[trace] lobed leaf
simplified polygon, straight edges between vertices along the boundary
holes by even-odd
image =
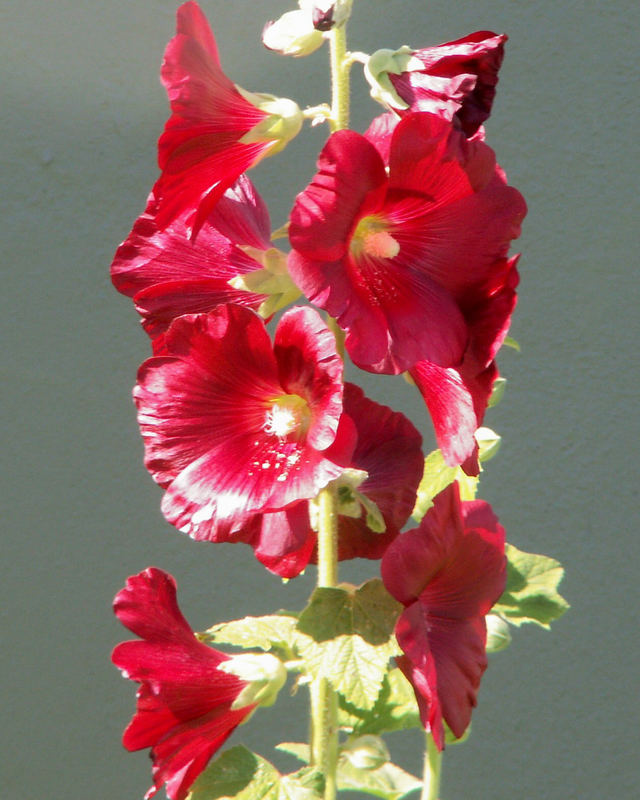
[[[275,767],[263,758],[253,753],[243,746],[239,745],[228,750],[219,757],[201,774],[192,787],[188,800],[266,800],[321,800],[323,791],[323,777],[315,768],[305,768],[288,775],[281,775]]]
[[[414,690],[409,682],[398,668],[393,668],[386,675],[380,692],[373,707],[368,710],[356,708],[343,698],[339,697],[338,717],[340,726],[356,735],[383,733],[422,727]]]
[[[278,614],[257,617],[249,616],[242,619],[216,624],[198,637],[201,641],[212,644],[226,644],[247,649],[258,648],[267,651],[273,651],[290,659],[293,651],[297,618],[289,612],[282,612]]]
[[[557,588],[564,574],[564,570],[560,563],[554,559],[543,555],[528,553],[519,550],[508,543],[505,550],[507,558],[507,582],[505,591],[491,611],[501,615],[516,627],[526,623],[534,623],[546,629],[550,628],[550,623],[564,614],[570,606],[564,598],[557,592]]]

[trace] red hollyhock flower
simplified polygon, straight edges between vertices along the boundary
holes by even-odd
[[[162,228],[179,215],[183,215],[191,237],[195,238],[205,219],[225,191],[240,175],[264,157],[278,152],[301,129],[302,115],[295,102],[270,95],[248,93],[231,82],[221,70],[216,42],[205,17],[196,2],[190,1],[181,5],[177,13],[177,34],[166,47],[160,76],[168,94],[172,113],[158,142],[158,162],[162,173],[153,190],[158,200],[157,223]]]
[[[527,208],[518,190],[508,186],[492,150],[481,141],[469,141],[449,123],[429,113],[409,113],[391,132],[388,172],[376,146],[354,131],[339,131],[330,137],[318,160],[319,170],[309,186],[298,196],[291,214],[289,269],[294,280],[312,302],[327,310],[346,331],[346,347],[353,361],[365,370],[387,373],[402,373],[424,359],[444,368],[461,364],[471,335],[465,309],[480,304],[497,290],[505,274],[505,260],[511,240],[517,237]]]
[[[342,413],[342,361],[335,348],[335,339],[313,308],[294,308],[282,316],[272,345],[264,323],[254,312],[240,306],[226,305],[208,314],[186,315],[175,320],[165,335],[165,356],[150,359],[141,366],[134,394],[145,447],[145,464],[157,482],[166,489],[161,508],[168,521],[197,540],[221,541],[240,540],[255,515],[285,509],[299,500],[312,498],[348,465],[355,443],[355,430],[352,421]]]
[[[446,463],[452,466],[461,465],[468,475],[478,475],[479,469],[475,431],[481,426],[498,372],[494,359],[507,334],[517,299],[515,290],[519,279],[516,267],[518,256],[505,262],[505,284],[479,304],[465,309],[470,333],[469,343],[460,366],[444,368],[427,361],[419,362],[409,371],[424,399],[431,416],[438,444]]]
[[[346,382],[344,392],[344,411],[355,422],[358,439],[349,467],[368,472],[368,477],[353,491],[346,484],[338,488],[338,557],[340,561],[355,558],[379,559],[406,522],[413,509],[424,466],[421,435],[405,416],[367,398],[358,386]],[[291,578],[299,574],[308,564],[317,562],[316,535],[310,524],[308,503],[301,502],[281,512],[263,515],[256,523],[256,532],[248,541],[254,548],[256,557],[269,569],[282,577]],[[385,530],[376,532],[367,525],[367,510],[362,505],[368,501],[375,504],[382,518]]]
[[[381,571],[386,588],[405,608],[396,625],[396,637],[404,655],[397,662],[414,687],[425,729],[430,730],[439,749],[444,747],[443,718],[457,738],[461,737],[469,724],[481,678],[487,665],[485,616],[503,592],[506,583],[505,534],[490,506],[483,501],[460,502],[458,486],[455,482],[437,495],[419,527],[400,535],[388,548],[382,560]]]
[[[372,95],[401,115],[411,111],[428,111],[455,123],[470,138],[490,115],[498,81],[498,72],[504,56],[504,45],[508,37],[487,31],[479,31],[454,41],[414,51],[405,47],[397,51],[381,50],[372,55],[365,71],[372,88]]]
[[[233,289],[228,282],[231,278],[262,268],[262,264],[246,253],[242,246],[265,252],[270,248],[270,222],[267,208],[248,178],[242,175],[233,187],[227,190],[202,226],[197,242],[190,241],[184,213],[177,217],[163,230],[157,223],[158,202],[151,193],[145,211],[136,221],[128,237],[117,249],[111,268],[112,281],[118,291],[133,298],[136,308],[143,318],[143,326],[154,342],[154,352],[160,352],[163,345],[163,334],[173,319],[183,314],[208,311],[222,304],[231,302],[246,305],[256,310],[265,299],[265,295]]]
[[[125,677],[141,684],[137,694],[137,711],[123,734],[123,744],[130,751],[151,747],[154,783],[145,798],[153,797],[163,784],[171,800],[184,800],[192,784],[214,754],[237,726],[251,714],[256,705],[232,709],[233,704],[248,683],[218,667],[230,657],[199,642],[177,606],[175,581],[172,576],[156,568],[151,567],[127,580],[126,586],[114,598],[114,611],[121,623],[141,639],[120,643],[113,651],[112,660]]]

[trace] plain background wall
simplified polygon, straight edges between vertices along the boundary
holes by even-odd
[[[168,112],[157,74],[163,48],[173,32],[175,4],[166,0],[3,0],[0,4],[2,82],[0,110],[3,412],[3,693],[2,796],[68,800],[141,798],[151,779],[146,754],[125,754],[119,737],[133,710],[134,687],[109,664],[110,647],[127,635],[111,615],[110,602],[127,577],[152,563],[174,573],[181,605],[194,627],[283,607],[301,607],[313,586],[315,569],[286,586],[265,571],[245,546],[195,544],[166,524],[159,511],[161,493],[146,472],[129,390],[149,347],[130,302],[113,291],[107,274],[113,251],[128,232],[156,176],[155,143]],[[522,250],[520,303],[511,329],[523,352],[505,351],[498,360],[509,384],[504,402],[486,420],[504,436],[502,451],[482,476],[481,495],[493,504],[514,545],[558,557],[568,570],[562,589],[574,608],[547,633],[537,629],[516,630],[512,648],[490,660],[468,744],[446,751],[442,798],[568,800],[637,797],[638,551],[637,248],[631,243],[637,187],[637,57],[631,0],[617,2],[357,0],[348,40],[352,49],[434,44],[486,28],[511,35],[487,137],[513,184],[523,192],[531,208],[517,249]],[[325,53],[296,62],[265,52],[258,42],[263,23],[294,5],[276,0],[201,0],[216,32],[226,73],[249,90],[273,91],[310,105],[328,97]],[[270,160],[251,174],[271,206],[274,227],[285,220],[295,193],[305,187],[326,131],[306,129],[280,158]],[[284,699],[233,736],[271,758],[273,743],[305,737],[306,707],[300,698]],[[367,379],[369,393],[410,413],[430,443],[430,424],[420,401],[401,380]],[[392,752],[406,768],[420,771],[420,733],[389,738]],[[353,127],[362,130],[377,112],[355,67]],[[376,572],[377,564],[345,564],[341,576],[356,581]]]

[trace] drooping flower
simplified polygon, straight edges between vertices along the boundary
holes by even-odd
[[[356,365],[373,372],[400,373],[425,360],[444,368],[461,364],[471,335],[464,309],[477,305],[498,289],[511,239],[518,237],[526,206],[518,190],[508,186],[503,172],[496,164],[493,151],[482,141],[470,141],[449,123],[425,111],[406,115],[390,133],[388,172],[380,151],[366,138],[353,131],[334,132],[319,156],[318,172],[307,189],[298,196],[291,214],[289,269],[294,280],[312,302],[327,310],[346,331],[346,348]]]
[[[142,318],[144,328],[154,342],[154,352],[160,352],[162,345],[162,335],[173,320],[183,314],[204,312],[228,302],[246,305],[257,310],[265,300],[265,295],[233,289],[228,280],[262,268],[262,264],[251,254],[267,253],[271,249],[269,216],[266,206],[247,177],[242,175],[235,184],[227,190],[207,219],[203,221],[197,241],[190,241],[184,212],[163,229],[157,223],[158,202],[154,195],[150,195],[145,211],[136,221],[128,237],[117,249],[111,268],[111,278],[117,290],[132,298]]]
[[[414,507],[417,488],[423,473],[422,436],[403,414],[368,399],[357,385],[346,383],[344,393],[344,410],[356,425],[357,443],[349,464],[350,473],[337,480],[338,546],[338,560],[359,558],[379,559],[405,524]],[[299,574],[308,564],[317,562],[316,534],[312,526],[307,502],[301,502],[281,512],[263,515],[256,523],[255,534],[247,541],[254,549],[257,558],[268,568],[283,577],[290,578]],[[354,470],[362,472],[360,482],[350,480]]]
[[[229,656],[198,641],[177,605],[175,581],[172,576],[159,569],[151,567],[130,578],[114,599],[114,611],[121,623],[141,639],[120,643],[113,651],[112,660],[125,677],[140,683],[137,695],[137,709],[123,736],[123,746],[132,751],[150,747],[153,766],[153,784],[145,798],[151,798],[164,785],[171,800],[184,800],[191,785],[232,731],[252,713],[258,701],[237,707],[237,701],[249,683],[220,668],[231,660]]]
[[[427,361],[418,362],[409,372],[421,393],[432,418],[437,442],[446,463],[452,466],[461,465],[468,475],[478,475],[479,469],[475,432],[482,424],[495,381],[499,375],[495,361],[495,357],[508,332],[511,316],[517,302],[516,289],[519,278],[516,266],[518,257],[505,261],[504,283],[476,305],[471,304],[464,309],[469,329],[469,340],[461,365],[454,367],[441,367]]]
[[[263,322],[251,309],[227,304],[207,314],[179,316],[165,334],[165,355],[147,360],[140,369],[134,394],[145,447],[145,464],[158,484],[166,489],[161,506],[167,520],[196,540],[243,541],[257,514],[285,509],[297,501],[312,498],[347,467],[356,441],[353,422],[343,413],[342,360],[336,352],[335,339],[314,309],[294,308],[283,315],[272,344]]]
[[[504,56],[504,45],[508,37],[487,31],[478,31],[460,39],[424,49],[414,50],[405,46],[396,51],[385,49],[377,51],[371,55],[365,68],[365,74],[370,84],[372,97],[403,116],[409,111],[428,111],[455,123],[468,138],[474,135],[490,114],[498,81],[498,72]]]
[[[221,69],[216,42],[204,15],[194,0],[189,0],[177,10],[177,33],[166,48],[161,70],[161,80],[167,91],[172,113],[158,142],[158,162],[162,173],[153,190],[158,201],[157,222],[162,228],[182,214],[189,233],[194,239],[217,201],[239,176],[264,157],[279,152],[299,131],[302,124],[302,113],[293,101],[266,94],[249,93],[233,84]]]
[[[457,483],[453,483],[440,493],[418,527],[402,534],[389,546],[382,560],[381,571],[386,588],[405,608],[396,625],[396,637],[404,654],[397,662],[414,687],[424,727],[431,732],[439,749],[444,747],[443,719],[457,738],[461,737],[469,724],[483,672],[487,666],[485,616],[503,592],[506,583],[505,534],[490,506],[483,501],[460,502]]]

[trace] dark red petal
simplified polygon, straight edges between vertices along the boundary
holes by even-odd
[[[293,248],[310,260],[335,261],[345,254],[350,233],[359,216],[371,213],[379,208],[384,197],[387,181],[384,164],[375,147],[361,135],[353,131],[344,130],[333,133],[318,157],[318,171],[309,186],[297,196],[290,220],[289,235]],[[304,273],[299,269],[291,275],[305,294],[315,302],[314,297],[318,292],[318,287],[309,284]]]
[[[454,483],[437,495],[419,527],[403,533],[390,545],[383,558],[381,566],[381,574],[387,590],[401,603],[409,605],[419,598],[424,590],[435,577],[446,561],[450,552],[463,535],[463,522],[457,484]]]

